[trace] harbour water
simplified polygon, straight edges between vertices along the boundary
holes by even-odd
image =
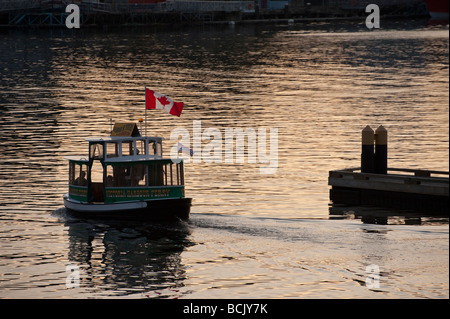
[[[448,218],[408,216],[404,211],[393,212],[384,224],[369,223],[355,217],[359,212],[380,213],[381,209],[356,207],[340,208],[329,206],[328,170],[359,166],[361,130],[367,125],[383,125],[389,132],[389,167],[449,171],[448,26],[433,26],[424,21],[392,22],[377,30],[368,30],[362,22],[334,23],[208,26],[163,30],[148,28],[114,30],[66,29],[5,30],[0,35],[0,298],[434,298],[449,298],[449,237]],[[278,132],[277,170],[270,174],[261,174],[259,162],[239,161],[212,163],[192,161],[185,166],[186,195],[194,199],[189,222],[165,224],[144,224],[78,220],[67,215],[61,197],[67,190],[68,170],[65,155],[87,154],[86,137],[109,135],[110,121],[135,122],[144,115],[144,86],[186,103],[180,119],[157,110],[148,112],[148,135],[166,137],[165,146],[171,148],[176,142],[169,139],[174,128],[184,128],[193,134],[193,121],[201,121],[202,130],[213,128],[223,133],[227,128],[276,128]]]

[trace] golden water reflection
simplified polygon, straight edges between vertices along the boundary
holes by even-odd
[[[65,181],[63,155],[85,153],[84,139],[91,136],[108,135],[111,121],[135,121],[144,114],[144,86],[150,87],[186,104],[181,118],[169,116],[162,112],[152,111],[148,114],[149,135],[160,135],[168,138],[175,127],[185,128],[191,132],[193,120],[202,120],[202,128],[278,128],[278,171],[271,176],[259,175],[259,165],[237,163],[214,165],[194,163],[186,167],[187,193],[195,199],[194,212],[211,212],[265,216],[322,218],[328,214],[328,170],[359,166],[361,129],[367,125],[387,127],[389,134],[389,165],[395,167],[448,170],[448,31],[425,30],[339,33],[320,33],[316,36],[293,29],[263,30],[253,26],[224,32],[216,29],[181,34],[169,31],[163,34],[141,31],[112,34],[90,33],[83,37],[66,38],[54,36],[45,41],[19,36],[14,42],[15,57],[9,57],[8,102],[1,111],[2,129],[6,137],[17,137],[14,149],[22,147],[29,160],[40,163],[46,151],[58,167],[56,180]],[[1,145],[5,163],[14,158],[13,147],[6,142]],[[14,176],[17,171],[8,165],[4,174]],[[19,85],[14,79],[19,69],[22,73]],[[170,147],[176,142],[166,141],[166,146]]]

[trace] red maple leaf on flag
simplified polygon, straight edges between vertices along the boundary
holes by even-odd
[[[157,98],[160,103],[164,106],[169,104],[171,103],[166,96],[162,96]]]
[[[165,112],[179,117],[180,116],[184,106],[183,102],[174,102],[173,100],[166,96],[155,92],[146,88],[146,92],[145,99],[146,109],[164,109]]]

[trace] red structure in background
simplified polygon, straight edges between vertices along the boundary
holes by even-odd
[[[426,0],[426,2],[431,18],[448,20],[449,18],[449,1],[447,0]]]

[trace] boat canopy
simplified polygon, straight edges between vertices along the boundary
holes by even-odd
[[[134,160],[140,160],[161,159],[163,155],[162,152],[162,145],[163,137],[145,137],[141,136],[135,137],[112,137],[92,138],[86,139],[89,143],[89,159],[93,160],[98,159],[104,161],[111,161],[113,158],[115,161]]]
[[[81,156],[65,156],[64,158],[70,161],[81,165],[83,164],[87,164],[89,161],[89,159],[85,157]]]

